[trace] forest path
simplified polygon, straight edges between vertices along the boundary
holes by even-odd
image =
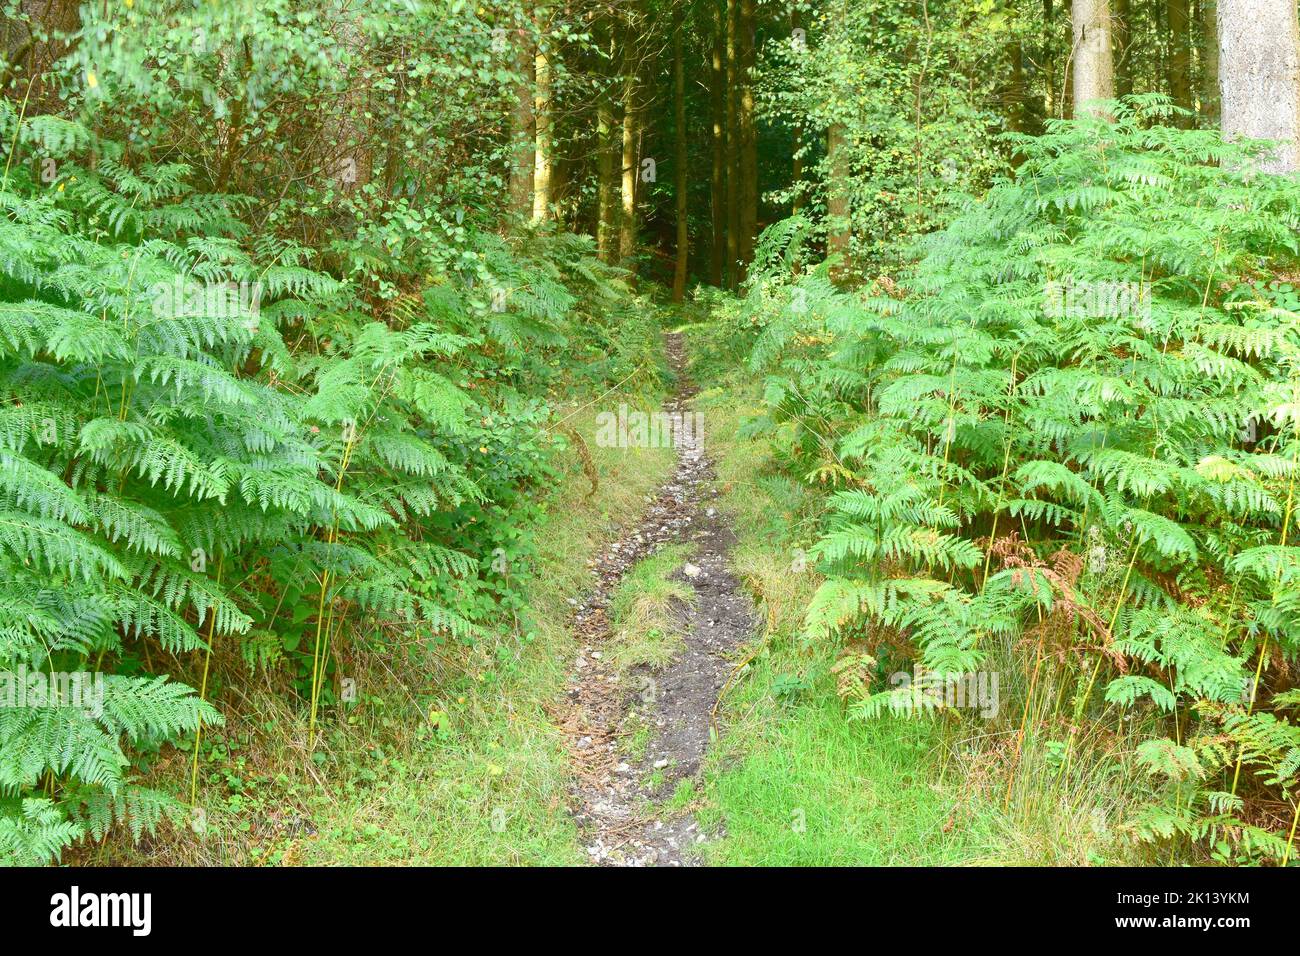
[[[689,812],[663,806],[681,781],[695,777],[711,738],[713,708],[732,668],[727,656],[752,635],[758,622],[751,600],[730,572],[727,559],[735,538],[727,519],[714,506],[713,467],[704,449],[704,429],[675,427],[674,442],[677,456],[674,474],[664,483],[638,526],[596,558],[597,586],[576,612],[572,625],[581,645],[568,690],[569,709],[564,723],[574,770],[572,805],[586,853],[594,864],[617,866],[693,866],[706,838]],[[693,590],[693,599],[673,607],[684,643],[670,663],[655,671],[641,665],[622,675],[610,660],[609,604],[625,574],[643,559],[677,543],[692,546],[691,556],[671,577]],[[676,393],[663,406],[676,424],[689,415],[694,388],[686,374],[686,348],[682,333],[669,333],[665,345],[679,384]],[[643,736],[642,745],[630,746],[634,731]]]

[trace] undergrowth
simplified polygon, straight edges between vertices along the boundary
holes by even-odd
[[[206,741],[254,684],[275,688],[307,721],[294,745],[322,768],[331,758],[321,739],[336,721],[346,722],[391,672],[414,666],[435,684],[452,677],[464,655],[498,654],[500,625],[525,607],[509,584],[533,562],[541,490],[556,479],[553,454],[573,439],[550,409],[576,389],[654,393],[663,371],[653,310],[633,301],[616,270],[596,262],[592,241],[568,234],[525,234],[511,241],[466,225],[457,231],[458,257],[431,240],[400,267],[403,287],[374,298],[366,280],[330,274],[320,251],[270,236],[250,237],[241,196],[202,194],[184,164],[128,164],[125,148],[68,119],[19,114],[5,101],[0,104],[0,139],[57,161],[58,183],[40,181],[35,161],[12,164],[0,185],[0,575],[0,666],[9,696],[21,680],[56,690],[9,700],[0,711],[0,856],[19,863],[47,862],[80,837],[101,839],[117,827],[138,838],[167,818],[196,829],[207,826],[197,794]],[[191,762],[190,785],[167,792],[141,783],[154,766]]]
[[[1158,125],[1159,99],[1137,98],[1115,106],[1116,121],[1056,122],[1042,138],[1016,137],[1024,164],[949,228],[931,238],[913,270],[854,289],[836,288],[825,265],[797,275],[799,230],[775,226],[764,239],[745,301],[719,307],[731,348],[749,351],[752,370],[767,373],[763,412],[747,428],[772,440],[785,475],[826,491],[825,516],[811,554],[825,578],[809,605],[800,640],[834,657],[839,689],[854,719],[940,712],[971,727],[963,733],[1003,791],[998,802],[1013,818],[1143,841],[1172,855],[1239,863],[1284,863],[1294,859],[1300,732],[1292,717],[1300,594],[1292,523],[1300,423],[1296,369],[1300,300],[1291,284],[1300,193],[1291,179],[1252,174],[1248,145],[1226,145],[1215,131],[1184,131]],[[973,679],[1000,679],[1002,704],[984,725],[949,689]],[[1107,807],[1085,797],[1100,785],[1126,796]]]
[[[589,443],[600,485],[591,496],[587,471],[576,454],[557,452],[555,490],[541,498],[533,565],[507,582],[509,593],[521,609],[518,618],[500,620],[498,640],[460,649],[457,654],[400,665],[378,650],[365,658],[363,687],[374,688],[321,736],[319,763],[304,759],[304,716],[268,686],[245,688],[227,726],[206,735],[198,803],[207,809],[203,831],[170,827],[135,847],[120,841],[79,857],[82,862],[119,864],[149,858],[196,865],[428,864],[433,865],[572,865],[582,861],[566,802],[569,769],[560,732],[550,718],[577,650],[566,624],[573,606],[594,584],[587,560],[632,525],[672,463],[669,450],[604,449],[594,444],[595,410],[579,406],[556,411]],[[163,789],[187,777],[188,767],[159,766],[153,771]]]
[[[680,544],[665,547],[636,563],[624,576],[612,595],[608,612],[611,630],[608,647],[611,660],[621,672],[640,665],[656,669],[666,667],[679,653],[683,645],[680,616],[680,606],[694,600],[694,591],[688,584],[670,577],[680,569],[693,550],[693,546]]]
[[[872,721],[855,720],[841,695],[842,677],[833,671],[837,655],[802,638],[804,615],[825,579],[811,553],[830,491],[789,476],[781,452],[796,426],[788,422],[764,437],[747,436],[745,423],[762,414],[761,388],[747,372],[712,375],[705,369],[737,364],[716,361],[738,345],[726,328],[693,329],[698,375],[712,385],[698,399],[709,416],[722,505],[733,520],[738,538],[731,563],[756,600],[763,623],[721,705],[723,734],[708,762],[696,807],[703,823],[724,833],[709,859],[723,865],[1080,865],[1143,862],[1149,856],[1119,828],[1150,788],[1130,787],[1100,760],[1078,761],[1070,782],[1049,793],[1037,789],[1033,809],[1003,807],[1007,777],[986,743],[1006,738],[1023,697],[1023,687],[1004,686],[1000,695],[1005,724],[956,720],[953,712],[887,713]]]

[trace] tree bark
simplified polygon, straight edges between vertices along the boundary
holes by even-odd
[[[739,258],[740,210],[740,135],[738,119],[739,96],[738,89],[737,35],[739,23],[739,0],[726,0],[727,25],[726,44],[726,123],[725,154],[727,175],[725,192],[727,216],[725,232],[725,283],[728,288],[735,288],[738,283],[737,263]]]
[[[792,132],[792,213],[799,213],[803,205],[802,183],[804,174],[803,139],[801,124],[796,117]],[[800,29],[801,21],[798,8],[792,6],[790,16],[792,37],[796,35],[795,31]]]
[[[1217,21],[1217,0],[1199,0],[1199,9],[1202,28],[1203,44],[1201,51],[1201,64],[1200,114],[1207,125],[1217,125],[1219,118],[1219,45]]]
[[[598,95],[596,109],[597,224],[596,229],[598,257],[603,262],[614,263],[618,253],[619,169],[621,130],[615,121],[614,92],[618,87],[617,69],[612,66],[616,63],[616,22],[611,15],[605,20],[609,33],[602,42],[606,46],[610,67]],[[615,129],[620,129],[619,137],[615,135]]]
[[[1040,52],[1041,68],[1044,79],[1041,114],[1045,121],[1055,116],[1056,89],[1055,91],[1056,77],[1054,49],[1051,26],[1053,14],[1053,0],[1043,0],[1043,26]]]
[[[1018,39],[1010,45],[1008,52],[1010,63],[1010,77],[1004,96],[1009,128],[1017,132],[1027,132],[1027,115],[1023,47]]]
[[[1133,91],[1132,72],[1132,63],[1130,55],[1131,33],[1130,29],[1131,7],[1130,0],[1115,0],[1111,27],[1116,95],[1120,97],[1131,95]]]
[[[715,27],[711,60],[711,98],[712,120],[711,140],[712,152],[711,186],[712,208],[712,244],[710,266],[710,281],[721,288],[725,280],[727,207],[726,202],[726,124],[726,9],[724,0],[715,0]]]
[[[346,91],[334,110],[326,114],[324,143],[334,183],[340,192],[353,192],[371,181],[373,169],[373,158],[365,127],[366,99],[363,89],[349,78]],[[222,152],[215,189],[220,192],[228,188],[238,145],[239,131],[245,112],[245,104],[238,100],[231,112],[230,120],[217,122],[217,136]],[[341,48],[352,50],[356,63],[364,63],[365,43],[362,26],[357,16],[348,16],[337,21],[332,39]],[[228,60],[224,49],[219,55],[223,62]],[[252,63],[251,51],[247,51],[248,65]]]
[[[688,191],[687,160],[688,156],[685,99],[685,78],[682,43],[682,14],[679,6],[675,19],[672,42],[673,46],[674,114],[676,134],[675,149],[674,192],[676,212],[676,252],[672,294],[672,302],[683,302],[689,260]]]
[[[535,51],[531,39],[531,31],[525,27],[515,32],[512,48],[515,54],[514,70],[519,76],[511,117],[510,134],[512,147],[509,174],[510,209],[521,219],[529,218],[533,208],[533,179],[535,159],[535,137],[533,87]]]
[[[597,106],[597,247],[600,260],[607,263],[614,261],[618,206],[614,198],[618,188],[617,154],[614,141],[615,126],[613,107],[607,90],[601,93]]]
[[[627,35],[624,53],[625,72],[621,142],[621,172],[619,238],[619,259],[625,263],[632,258],[635,252],[637,230],[636,185],[638,172],[637,153],[636,149],[639,136],[639,85],[637,53],[630,28]]]
[[[1098,100],[1112,99],[1114,95],[1114,83],[1108,0],[1072,0],[1072,26],[1074,67],[1073,72],[1074,117],[1105,115],[1088,105]]]
[[[832,125],[827,133],[827,160],[829,175],[827,186],[827,257],[838,254],[847,258],[850,244],[849,203],[845,190],[849,176],[844,130],[842,126]],[[832,276],[843,276],[845,263],[841,263]]]
[[[1168,78],[1171,98],[1176,106],[1191,111],[1194,105],[1192,98],[1190,17],[1189,0],[1167,0],[1167,15],[1170,43],[1169,74]],[[1175,118],[1175,125],[1185,128],[1191,125],[1191,116],[1180,116]]]
[[[551,217],[552,189],[552,172],[554,157],[554,120],[552,107],[551,58],[552,53],[545,35],[548,15],[542,10],[538,15],[538,44],[534,62],[535,84],[534,107],[534,120],[536,129],[532,219],[538,223]]]
[[[1218,0],[1219,68],[1223,134],[1228,138],[1244,137],[1275,140],[1279,145],[1259,163],[1262,170],[1270,172],[1291,172],[1300,167],[1300,32],[1294,0]]]
[[[740,0],[738,29],[739,135],[740,190],[739,233],[737,245],[737,258],[739,262],[739,275],[743,277],[752,258],[757,227],[758,201],[759,196],[753,77],[755,62],[755,0]]]
[[[28,100],[28,113],[52,111],[58,108],[55,102],[46,103],[47,97],[58,100],[58,79],[46,75],[47,71],[75,45],[78,40],[67,38],[81,26],[80,0],[19,0],[18,9],[30,19],[25,23],[11,20],[12,31],[5,29],[9,45],[0,52],[0,93],[19,77],[18,70],[21,65],[22,75],[31,85],[23,84],[23,88],[10,94],[20,100]],[[4,22],[0,13],[0,23]]]

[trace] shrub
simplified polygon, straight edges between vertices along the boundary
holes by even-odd
[[[1069,748],[1075,747],[1079,723],[1136,711],[1149,717],[1152,736],[1138,758],[1170,784],[1137,827],[1143,838],[1203,837],[1247,858],[1283,859],[1290,822],[1271,809],[1298,784],[1300,730],[1287,718],[1289,669],[1300,652],[1293,504],[1300,440],[1297,294],[1290,282],[1300,190],[1291,179],[1252,175],[1247,147],[1225,145],[1214,131],[1179,131],[1150,123],[1161,102],[1138,98],[1116,106],[1116,122],[1058,122],[1042,138],[1016,137],[1024,164],[948,229],[934,236],[901,286],[886,279],[854,292],[833,289],[824,268],[786,284],[775,266],[749,292],[747,311],[761,318],[752,358],[760,368],[780,361],[768,384],[769,426],[787,428],[791,466],[836,488],[817,551],[829,576],[809,608],[805,630],[810,640],[862,641],[878,656],[901,640],[923,676],[909,687],[863,691],[850,706],[861,717],[914,706],[925,685],[979,670],[993,637],[1029,633],[1078,669]],[[1243,791],[1243,766],[1255,785]]]

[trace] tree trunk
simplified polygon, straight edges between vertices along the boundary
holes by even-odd
[[[618,166],[620,147],[615,132],[614,94],[619,87],[616,67],[616,22],[611,15],[602,22],[609,32],[600,41],[607,51],[608,74],[603,76],[596,103],[596,201],[596,231],[598,258],[603,262],[612,263],[616,260],[618,236],[617,230],[619,178]]]
[[[16,88],[8,94],[18,100],[27,100],[29,108],[43,113],[46,97],[58,97],[58,79],[46,73],[78,42],[73,36],[81,25],[80,0],[19,0],[18,9],[27,18],[25,22],[17,19],[6,22],[4,14],[0,14],[0,24],[4,24],[6,45],[0,51],[0,94],[13,82]],[[19,89],[17,83],[23,80],[22,85]]]
[[[802,183],[804,172],[803,141],[802,128],[796,117],[792,132],[792,213],[796,214],[800,212],[803,204]],[[795,31],[799,31],[801,22],[798,8],[792,6],[790,16],[792,38],[797,35]]]
[[[1150,0],[1149,13],[1152,21],[1153,31],[1151,35],[1152,59],[1155,73],[1153,91],[1169,94],[1168,84],[1169,72],[1168,66],[1169,54],[1168,9],[1167,0]]]
[[[621,141],[621,205],[619,227],[619,259],[626,264],[634,255],[637,235],[636,183],[638,171],[636,147],[639,137],[639,85],[637,57],[630,30],[625,53],[625,65],[626,73],[624,87]]]
[[[725,280],[727,207],[726,202],[726,47],[726,17],[724,0],[715,0],[715,29],[711,61],[712,155],[711,184],[712,210],[712,244],[710,266],[710,281],[721,288]]]
[[[553,156],[550,181],[550,204],[551,218],[559,228],[575,231],[566,221],[566,212],[571,178],[574,174],[574,160],[561,148],[553,151]],[[554,128],[562,134],[561,124],[557,121]],[[557,132],[552,132],[552,142],[556,142]]]
[[[1111,27],[1116,95],[1120,97],[1131,95],[1133,91],[1132,72],[1132,62],[1130,54],[1130,44],[1131,40],[1130,21],[1131,15],[1130,0],[1115,0]]]
[[[1200,113],[1206,125],[1217,125],[1219,118],[1219,44],[1217,22],[1217,0],[1200,0],[1199,5],[1203,39],[1203,46],[1201,52],[1201,66]]]
[[[740,135],[738,119],[739,96],[737,86],[738,79],[737,40],[739,13],[738,0],[726,0],[727,24],[726,47],[726,125],[725,149],[726,169],[726,201],[727,219],[725,231],[725,283],[728,288],[736,288],[738,275],[737,266],[739,255],[740,213]]]
[[[1113,99],[1114,85],[1108,0],[1072,0],[1072,26],[1074,67],[1073,72],[1073,92],[1074,114],[1077,119],[1088,115],[1105,116],[1088,105],[1098,100]]]
[[[533,87],[535,53],[529,28],[517,30],[512,45],[515,56],[514,69],[519,76],[511,118],[510,134],[512,147],[509,174],[510,210],[521,219],[529,218],[533,208],[533,179],[535,159],[535,137]]]
[[[674,117],[676,129],[674,185],[676,213],[676,256],[671,298],[675,302],[683,302],[689,259],[689,236],[687,212],[688,205],[687,200],[687,141],[685,95],[685,81],[682,42],[682,12],[678,7],[673,32]]]
[[[743,277],[752,258],[757,227],[758,199],[758,178],[754,91],[752,74],[755,64],[755,0],[740,0],[738,29],[739,135],[740,188],[739,233],[737,245],[737,257],[739,261],[739,274]]]
[[[792,135],[792,148],[793,152],[792,169],[792,197],[791,210],[793,214],[799,213],[803,205],[803,190],[802,183],[804,175],[803,140],[802,129],[796,122]]]
[[[1219,68],[1223,135],[1229,138],[1244,137],[1274,140],[1279,144],[1259,165],[1267,172],[1290,172],[1300,168],[1300,29],[1294,0],[1218,0]]]
[[[618,206],[615,200],[615,195],[618,189],[617,151],[615,147],[613,106],[609,96],[609,90],[604,90],[600,95],[597,105],[597,246],[600,260],[608,263],[614,261]]]
[[[827,183],[827,257],[838,254],[847,258],[850,242],[849,205],[846,191],[849,175],[843,126],[836,125],[829,128],[827,136],[827,167],[829,171],[829,179]],[[845,262],[841,264],[833,275],[843,275]]]
[[[1175,105],[1189,111],[1193,108],[1190,53],[1191,48],[1189,0],[1167,0],[1167,16],[1170,37],[1169,82],[1170,95]],[[1185,128],[1191,125],[1191,116],[1176,117],[1175,125]]]
[[[536,130],[532,219],[538,222],[547,220],[550,216],[550,207],[553,200],[552,191],[552,171],[554,156],[554,138],[552,102],[551,64],[550,59],[552,53],[545,35],[546,13],[541,12],[538,21],[538,45],[534,63],[535,80],[534,119]]]
[[[1023,49],[1019,40],[1014,40],[1009,48],[1010,78],[1005,92],[1004,99],[1010,129],[1017,132],[1027,132],[1027,124]]]
[[[366,109],[365,94],[358,84],[349,82],[345,94],[335,110],[326,115],[324,144],[331,157],[332,179],[341,192],[352,192],[372,181],[373,161],[365,123]],[[217,192],[228,188],[238,144],[239,129],[245,114],[244,103],[237,101],[228,119],[216,123],[217,138],[222,145],[222,157],[218,165]],[[357,17],[349,16],[338,21],[332,40],[340,48],[352,51],[356,63],[364,62],[364,40],[362,27]],[[220,56],[224,64],[227,58],[223,51]],[[249,65],[253,61],[249,51]]]
[[[1054,15],[1053,0],[1043,0],[1042,67],[1045,81],[1042,114],[1045,120],[1059,116],[1059,96],[1057,88],[1056,51],[1052,26]]]

